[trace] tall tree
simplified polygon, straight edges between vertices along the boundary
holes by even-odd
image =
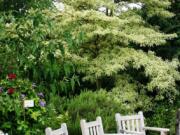
[[[104,78],[110,78],[110,80],[116,78],[115,82],[117,81],[119,76],[123,76],[128,80],[131,78],[125,76],[132,76],[139,87],[140,91],[144,90],[150,93],[158,99],[162,99],[165,97],[172,98],[171,96],[176,95],[176,81],[180,79],[177,69],[178,61],[165,61],[155,55],[157,54],[150,49],[154,47],[165,45],[166,41],[176,37],[176,34],[167,34],[163,33],[155,26],[153,26],[148,23],[148,19],[155,16],[165,17],[166,18],[174,15],[165,9],[171,4],[168,0],[163,1],[157,0],[143,0],[137,1],[143,4],[142,10],[130,10],[127,12],[121,12],[119,16],[115,14],[119,5],[114,4],[114,2],[110,0],[99,0],[101,1],[92,0],[88,1],[84,0],[76,0],[68,1],[64,0],[65,5],[66,3],[68,9],[62,14],[61,19],[60,27],[67,27],[71,25],[74,29],[72,32],[73,35],[80,31],[86,34],[82,46],[79,47],[78,54],[71,58],[80,66],[76,69],[80,72],[84,74],[83,80],[89,81],[96,84],[97,88],[106,88],[106,84],[103,83]],[[105,14],[98,11],[99,7],[106,7],[114,14]],[[118,83],[113,83],[111,88],[119,87]],[[170,92],[172,94],[166,94]]]

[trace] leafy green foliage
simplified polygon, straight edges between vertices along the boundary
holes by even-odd
[[[178,44],[178,29],[176,32],[173,27],[166,30],[161,27],[166,26],[170,26],[163,23],[175,15],[168,10],[171,4],[169,0],[124,0],[124,2],[141,2],[143,6],[141,10],[129,10],[118,15],[115,13],[119,5],[114,4],[112,0],[63,0],[65,6],[65,10],[60,12],[54,9],[50,0],[44,1],[24,1],[18,0],[14,1],[0,1],[0,76],[1,79],[0,84],[7,89],[15,84],[8,83],[5,78],[7,73],[15,73],[23,79],[17,81],[19,91],[12,95],[4,94],[0,95],[3,107],[1,111],[5,117],[2,121],[3,129],[6,131],[10,128],[18,134],[43,134],[45,126],[50,126],[57,129],[61,122],[67,122],[71,134],[80,134],[79,121],[82,117],[92,121],[96,116],[101,115],[103,119],[105,130],[115,132],[114,115],[117,111],[124,114],[133,113],[142,109],[148,117],[147,122],[153,125],[161,125],[171,127],[169,119],[160,120],[160,117],[164,117],[168,113],[174,114],[176,106],[172,107],[173,104],[178,105],[177,101],[179,92],[177,83],[180,81],[178,52],[170,58],[161,54],[164,47],[168,53],[167,46],[167,42]],[[46,95],[47,106],[43,109],[36,104],[35,108],[26,110],[25,115],[27,119],[23,120],[23,110],[20,104],[19,95],[22,92],[27,92],[30,98],[39,98],[32,89],[29,80],[38,84],[38,90],[42,90]],[[175,28],[179,28],[177,7],[174,4],[176,16]],[[4,103],[4,99],[7,103],[17,102],[16,110],[13,105],[9,106]],[[98,11],[99,7],[105,7],[107,12],[103,13]],[[80,92],[88,88],[95,92]],[[13,114],[18,117],[13,117],[10,121],[8,116]],[[170,102],[164,108],[163,103]],[[155,122],[149,120],[153,117]],[[172,110],[165,111],[170,107]],[[30,126],[31,122],[35,126]],[[153,112],[152,116],[148,115]],[[15,131],[16,127],[19,130]]]
[[[31,83],[30,81],[17,78],[18,79],[9,80],[11,79],[5,79],[1,80],[0,85],[0,115],[2,116],[0,119],[0,128],[11,135],[15,134],[34,135],[38,134],[40,135],[44,135],[44,129],[48,126],[50,126],[54,128],[58,128],[60,123],[67,121],[68,117],[67,113],[62,113],[64,111],[56,109],[60,106],[54,106],[54,105],[62,102],[59,98],[59,96],[50,96],[50,99],[47,103],[44,98],[49,95],[44,95],[42,92],[41,87]],[[34,107],[28,108],[24,108],[24,104],[23,106],[25,100],[33,100],[34,102]],[[14,89],[11,92],[10,89]],[[61,102],[57,102],[59,99]]]
[[[52,13],[47,10],[42,11],[38,10],[28,10],[25,17],[18,19],[11,15],[7,18],[2,16],[2,27],[4,30],[0,39],[0,46],[2,50],[1,58],[5,58],[2,63],[4,69],[9,65],[14,65],[21,75],[34,81],[46,86],[44,87],[48,87],[57,94],[57,89],[60,89],[62,93],[67,93],[68,90],[74,89],[75,84],[78,80],[76,75],[74,74],[75,70],[71,61],[65,59],[65,46],[67,49],[66,41],[72,37],[66,37],[61,29],[56,29],[57,22],[54,19],[56,13],[52,11]],[[43,84],[44,81],[49,83],[52,85]],[[5,62],[8,58],[9,60],[8,64]],[[64,39],[59,38],[60,36],[64,36]],[[67,34],[69,31],[65,30]],[[11,22],[7,22],[8,19]],[[3,63],[5,63],[8,65],[4,65]],[[71,44],[71,49],[73,46]],[[48,16],[51,15],[51,17]]]
[[[50,5],[51,7],[52,1],[53,0],[37,0],[39,1],[34,0],[30,0],[26,1],[22,0],[1,0],[0,3],[0,11],[11,11],[15,13],[16,14],[20,14],[26,12],[26,10],[30,9],[31,8],[37,8],[41,9],[48,8]]]
[[[151,27],[147,27],[147,22],[144,21],[142,17],[137,14],[131,12],[125,13],[118,17],[112,16],[108,16],[95,10],[86,10],[81,13],[81,11],[68,10],[68,11],[64,13],[65,17],[64,19],[66,23],[62,22],[62,25],[67,27],[70,23],[71,24],[75,22],[82,24],[72,29],[73,35],[75,31],[86,31],[86,37],[85,41],[82,46],[80,46],[79,60],[83,66],[78,67],[78,71],[86,76],[83,77],[84,80],[89,80],[92,82],[96,82],[105,76],[113,76],[117,74],[121,71],[125,71],[129,68],[133,68],[138,69],[142,68],[145,76],[149,79],[149,82],[146,82],[146,88],[151,91],[158,91],[159,98],[162,99],[164,94],[170,90],[172,90],[171,94],[176,96],[176,81],[179,80],[179,74],[177,71],[178,65],[178,61],[174,60],[173,62],[164,61],[160,58],[157,57],[155,53],[151,52],[150,48],[148,53],[143,50],[144,47],[149,48],[155,46],[159,46],[163,45],[167,42],[165,41],[177,36],[174,34],[167,34],[161,33],[156,29]]]
[[[28,80],[15,79],[17,80],[11,80],[3,79],[5,80],[1,80],[0,84],[1,88],[0,97],[0,112],[1,116],[2,116],[0,121],[1,129],[7,132],[9,132],[9,134],[23,134],[27,135],[31,134],[35,134],[40,131],[36,131],[35,127],[32,130],[32,126],[38,125],[39,126],[43,125],[43,115],[45,114],[46,110],[45,108],[40,106],[40,102],[45,99],[43,99],[39,98],[35,90],[32,86],[32,82],[31,84]],[[34,108],[27,109],[23,107],[23,101],[26,100],[30,100],[34,100],[35,104]]]
[[[102,116],[104,127],[105,131],[113,132],[116,131],[115,121],[114,120],[114,116],[116,112],[119,112],[123,114],[132,112],[134,108],[129,107],[123,104],[121,101],[114,99],[113,95],[109,95],[106,91],[102,90],[101,91],[95,92],[83,92],[78,96],[73,99],[70,100],[67,106],[67,110],[70,117],[68,121],[69,129],[70,133],[75,134],[81,134],[80,127],[79,123],[81,119],[86,119],[87,121],[91,120],[89,121],[95,120],[97,116]]]
[[[82,1],[74,0],[71,4],[65,1],[68,6],[62,17],[62,26],[66,27],[73,23],[81,24],[73,28],[71,32],[75,35],[77,31],[81,31],[85,32],[85,39],[83,45],[79,46],[79,54],[70,54],[69,58],[74,61],[78,72],[82,75],[82,79],[85,83],[82,82],[83,86],[93,88],[96,90],[102,88],[107,88],[109,93],[114,93],[111,99],[115,98],[119,102],[124,103],[128,107],[133,108],[133,111],[143,110],[147,114],[154,109],[155,111],[153,116],[149,116],[149,119],[156,118],[160,116],[165,116],[165,113],[159,114],[159,111],[155,109],[157,104],[160,102],[167,102],[174,103],[179,93],[177,88],[177,84],[180,78],[180,75],[178,71],[179,63],[178,59],[165,60],[156,54],[156,48],[164,48],[167,46],[166,42],[178,36],[175,34],[166,34],[160,31],[157,23],[151,23],[151,20],[156,18],[167,19],[175,15],[167,10],[170,6],[171,3],[167,0],[163,1],[155,0],[152,1],[142,0],[143,8],[138,11],[134,10],[122,13],[118,16],[101,13],[97,10],[97,6],[102,5],[92,1]],[[162,118],[162,119],[159,125],[170,126],[164,121],[169,121]],[[103,82],[105,80],[110,80],[112,84],[109,86]],[[131,106],[125,103],[137,103]],[[117,7],[111,3],[113,6],[109,9],[114,10],[112,7]],[[94,86],[85,85],[89,83]],[[72,106],[77,106],[78,102]],[[76,123],[73,127],[78,127]],[[110,2],[106,3],[110,5]],[[88,115],[84,117],[88,118]]]

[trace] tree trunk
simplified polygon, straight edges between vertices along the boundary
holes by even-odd
[[[96,88],[99,90],[101,87],[101,81],[102,80],[98,79],[96,81]]]

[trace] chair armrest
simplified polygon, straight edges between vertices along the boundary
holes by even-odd
[[[165,128],[161,128],[153,127],[144,127],[145,130],[157,131],[162,132],[169,132],[169,129]]]
[[[106,133],[103,135],[131,135],[133,134],[125,133]]]
[[[126,134],[133,134],[140,135],[144,135],[144,132],[133,131],[123,130],[123,133]]]
[[[121,133],[111,133],[113,134],[110,133],[108,134],[103,134],[106,135],[124,135]]]

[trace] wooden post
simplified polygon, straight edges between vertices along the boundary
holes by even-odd
[[[180,109],[178,109],[176,117],[176,130],[175,128],[176,132],[176,135],[180,135]]]

